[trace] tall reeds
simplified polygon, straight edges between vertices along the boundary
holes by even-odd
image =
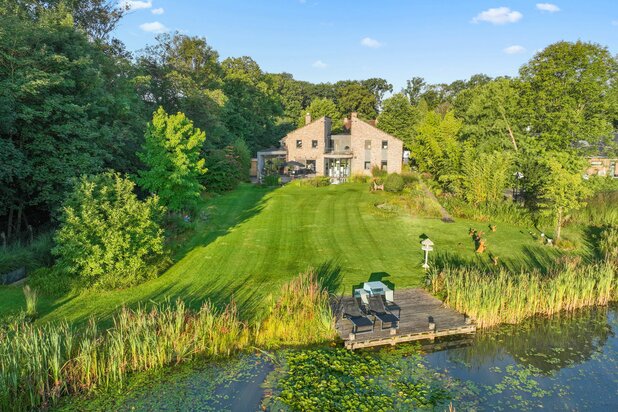
[[[31,289],[29,285],[24,286],[23,291],[26,303],[26,316],[30,318],[36,318],[37,312],[38,294],[36,290]]]
[[[13,324],[0,333],[0,410],[29,410],[34,407],[47,406],[64,394],[85,392],[94,387],[106,387],[112,384],[122,384],[129,373],[161,367],[186,361],[199,356],[211,356],[228,355],[232,352],[247,347],[249,343],[249,331],[245,324],[238,319],[234,304],[219,312],[206,302],[198,312],[190,312],[180,300],[174,305],[160,305],[148,310],[141,308],[134,310],[124,308],[114,319],[114,326],[106,331],[99,330],[94,320],[79,332],[65,323],[36,326],[30,323]]]
[[[113,385],[123,385],[129,374],[184,362],[198,357],[211,357],[226,356],[255,344],[270,347],[286,344],[306,344],[332,339],[335,335],[334,321],[329,304],[329,294],[314,272],[310,271],[285,284],[277,298],[273,298],[265,320],[253,329],[239,319],[237,308],[233,303],[219,311],[207,301],[198,311],[189,310],[182,301],[157,305],[149,309],[141,307],[136,309],[123,308],[113,319],[113,327],[101,331],[94,319],[78,330],[65,323],[37,325],[27,322],[17,322],[0,328],[0,410],[29,410],[52,405],[58,398],[66,394],[85,393],[96,387],[103,388]]]
[[[298,345],[316,343],[331,340],[335,337],[336,333],[333,314],[329,302],[329,293],[319,280],[317,274],[313,271],[307,271],[283,286],[280,294],[276,299],[271,297],[268,314],[264,320],[256,327],[255,336],[256,344],[266,347],[276,347],[282,345]]]
[[[564,310],[569,311],[590,305],[605,305],[610,301],[618,299],[617,267],[609,262],[584,265],[564,263],[544,274],[535,271],[514,273],[501,269],[496,272],[488,272],[478,268],[460,268],[446,267],[440,270],[435,270],[429,275],[432,292],[444,297],[446,305],[466,314],[476,321],[477,326],[482,328],[502,323],[516,323],[535,314],[550,315]]]

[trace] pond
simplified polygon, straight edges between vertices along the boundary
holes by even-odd
[[[406,410],[415,405],[430,409],[436,404],[439,410],[447,409],[450,402],[459,410],[618,410],[618,306],[582,309],[572,314],[562,314],[548,318],[535,318],[518,325],[501,326],[462,340],[449,340],[423,346],[424,356],[418,356],[418,346],[406,345],[362,352],[350,358],[346,355],[331,356],[328,348],[280,351],[273,354],[257,353],[211,363],[185,365],[167,370],[139,375],[119,391],[99,395],[92,399],[73,399],[59,409],[139,411],[155,410],[256,411],[263,408],[277,410],[286,403],[274,402],[283,382],[288,385],[292,381],[285,360],[304,352],[311,355],[327,353],[326,362],[361,362],[370,358],[380,366],[371,371],[362,386],[348,380],[358,379],[350,374],[338,375],[337,379],[349,381],[335,388],[340,399],[353,399],[344,390],[369,391],[358,398],[361,402],[370,395],[379,400],[380,393],[388,401],[389,397],[402,396],[401,387],[417,391],[418,403],[395,403],[398,410]],[[307,380],[304,388],[299,389],[298,396],[313,396],[324,391],[324,376],[328,376],[330,365],[322,366],[313,360],[305,364],[307,375],[313,374],[313,369],[323,367],[316,381]]]

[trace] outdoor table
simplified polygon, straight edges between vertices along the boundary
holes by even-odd
[[[371,282],[365,282],[363,288],[368,294],[372,296],[378,295],[384,295],[387,302],[394,302],[394,292],[386,285],[380,281],[373,281]]]

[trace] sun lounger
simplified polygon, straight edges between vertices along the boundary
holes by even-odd
[[[366,315],[362,313],[355,299],[346,303],[344,308],[343,317],[349,320],[353,324],[352,333],[356,334],[369,333],[374,332],[374,327],[375,321],[370,320]]]
[[[381,296],[369,296],[369,312],[379,319],[381,323],[381,330],[392,328],[397,329],[399,326],[399,318],[393,314],[388,311],[385,307]],[[384,324],[389,324],[390,326],[385,329]]]

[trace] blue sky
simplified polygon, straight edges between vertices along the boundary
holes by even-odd
[[[607,46],[613,54],[618,53],[618,0],[495,1],[467,0],[384,0],[380,1],[298,0],[144,0],[127,2],[134,8],[121,22],[115,33],[132,52],[153,43],[157,32],[178,30],[188,35],[206,37],[209,44],[223,57],[249,55],[267,72],[289,72],[297,79],[318,82],[383,77],[393,84],[398,91],[408,79],[419,75],[431,82],[449,82],[478,73],[492,75],[515,75],[519,67],[531,58],[536,51],[555,41],[564,40],[592,41]]]

